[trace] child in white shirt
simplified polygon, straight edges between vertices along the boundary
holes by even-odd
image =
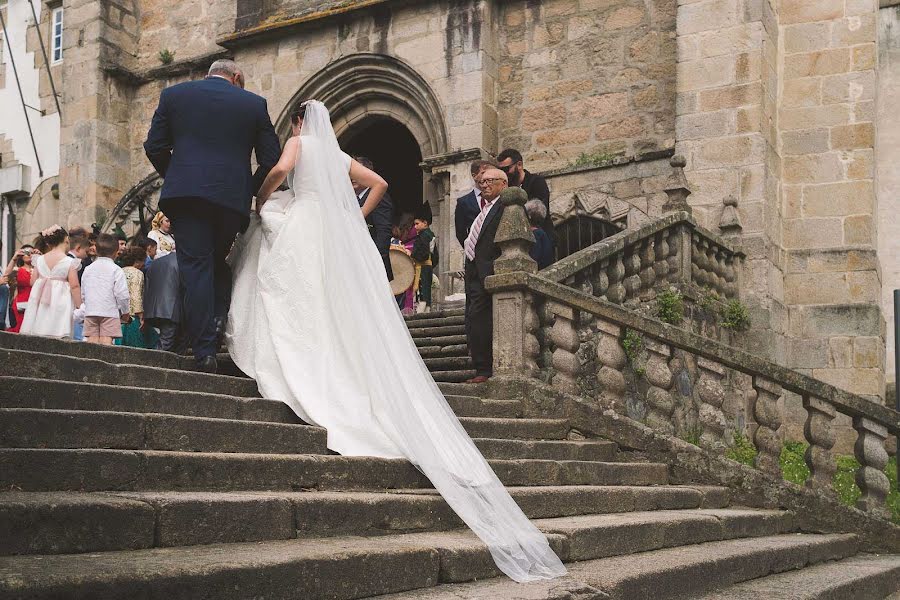
[[[101,234],[96,240],[97,259],[85,269],[82,279],[82,285],[84,325],[84,336],[88,342],[112,346],[114,338],[122,337],[121,323],[126,323],[130,320],[129,309],[130,299],[124,271],[112,261],[119,251],[119,241],[113,236],[108,234]]]

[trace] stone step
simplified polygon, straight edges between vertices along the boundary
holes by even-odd
[[[609,462],[614,461],[617,453],[617,445],[611,442],[603,441],[542,441],[476,438],[473,441],[485,457],[491,459],[506,459],[513,460],[525,458],[531,459],[591,461]]]
[[[435,381],[441,383],[461,383],[473,378],[477,375],[474,370],[449,370],[447,371],[432,371],[431,374]]]
[[[439,327],[443,327],[465,325],[465,315],[451,316],[428,316],[432,318],[424,318],[407,321],[407,325],[410,331],[416,331],[424,328]]]
[[[246,397],[259,397],[255,382],[249,379],[207,374],[174,369],[128,364],[115,364],[87,358],[59,355],[49,355],[27,351],[0,349],[0,375],[113,385],[119,385],[172,390],[195,391]]]
[[[464,344],[459,345],[437,346],[424,346],[418,348],[419,352],[423,359],[444,357],[451,356],[469,356],[468,346]]]
[[[447,318],[465,316],[465,308],[452,308],[454,309],[439,310],[428,313],[421,313],[405,317],[406,323],[415,323],[419,321],[424,320]]]
[[[900,593],[900,557],[893,555],[881,556],[861,554],[847,559],[813,566],[803,569],[760,578],[724,588],[698,598],[698,600],[841,600],[847,599],[860,600],[884,600],[895,592]]]
[[[300,423],[299,418],[281,401],[206,393],[99,384],[17,377],[1,376],[0,387],[4,392],[0,398],[0,408],[32,408],[66,410],[106,411],[136,413],[152,413],[282,423]],[[519,415],[522,405],[517,401],[483,400],[474,396],[448,395],[446,400],[459,416],[512,418]]]
[[[423,491],[400,491],[396,493],[348,492],[253,492],[235,493],[197,492],[0,492],[0,555],[29,554],[60,554],[282,539],[297,537],[347,535],[383,535],[408,532],[446,530],[465,527],[439,495]],[[530,519],[543,519],[598,513],[692,509],[703,507],[709,497],[694,488],[676,486],[642,487],[551,486],[538,488],[510,487],[510,493]]]
[[[152,490],[187,491],[344,490],[378,490],[417,487],[432,487],[427,479],[406,460],[322,455],[248,454],[92,449],[0,449],[0,489],[28,491],[147,491]],[[623,463],[524,459],[520,460],[489,460],[491,466],[504,485],[548,486],[559,485],[662,485],[668,482],[667,466],[659,463]]]
[[[457,585],[441,585],[433,588],[383,596],[378,600],[470,600],[510,598],[536,600],[601,600],[693,600],[715,588],[766,576],[772,573],[788,572],[832,560],[839,560],[855,554],[858,541],[854,535],[781,535],[758,538],[729,540],[664,549],[617,557],[589,560],[568,565],[569,575],[554,580],[531,583],[527,587],[527,595],[522,595],[523,587],[506,578],[502,578]],[[806,596],[797,595],[784,597],[801,598]],[[722,596],[709,596],[718,600]]]
[[[470,370],[473,368],[470,356],[458,356],[456,357],[450,357],[428,358],[423,359],[429,370],[435,372],[445,371]]]
[[[474,438],[516,439],[523,440],[566,440],[570,427],[567,419],[549,419],[515,418],[511,419],[493,418],[466,417],[458,419],[469,435]]]
[[[448,335],[432,337],[414,337],[413,340],[417,347],[435,347],[433,346],[444,347],[458,345],[467,345],[467,338],[464,333],[459,335]]]
[[[418,338],[431,339],[440,337],[457,336],[461,336],[465,337],[466,333],[464,325],[451,325],[449,326],[441,326],[410,329],[410,333],[414,339]]]
[[[326,432],[323,428],[304,425],[168,415],[79,410],[13,409],[0,409],[0,448],[97,448],[199,452],[249,453],[265,454],[326,454]],[[561,448],[557,453],[564,454]]]
[[[0,594],[18,595],[27,590],[28,598],[50,598],[65,594],[77,597],[139,597],[196,598],[201,589],[203,597],[224,599],[254,597],[319,599],[348,599],[412,589],[419,591],[441,582],[456,583],[499,575],[486,547],[469,531],[451,531],[364,537],[311,538],[68,555],[37,555],[0,558]],[[720,555],[759,559],[752,542],[768,542],[783,561],[778,565],[765,565],[775,570],[786,563],[799,566],[855,553],[855,536],[771,536],[677,548],[689,556],[705,549],[703,568],[722,578],[737,578],[752,570],[746,567],[721,573],[723,560],[710,560],[709,547],[719,545]],[[588,546],[570,539],[590,535],[598,539],[613,526],[602,522],[621,515],[585,517],[576,528],[553,520],[540,520],[539,527],[566,531],[561,534],[548,531],[548,538],[563,560],[576,560]],[[670,514],[652,513],[648,516],[668,525],[655,527],[659,544],[688,534],[693,517],[688,510]],[[762,533],[779,529],[779,518],[765,514],[751,525],[750,511],[742,518],[721,523],[718,534],[725,537],[742,533]],[[638,560],[647,554],[598,561],[629,561],[631,569],[673,578],[654,561]],[[622,587],[622,572],[603,573],[612,588]],[[708,582],[694,573],[691,581],[693,589],[708,589]],[[594,561],[590,560],[572,565],[573,575]],[[715,516],[698,517],[712,529]],[[662,588],[658,597],[671,597],[670,590]],[[640,599],[646,595],[616,596]],[[617,533],[627,537],[627,527]]]
[[[459,382],[438,382],[439,389],[446,395],[463,396],[481,398],[485,398],[487,390],[485,384],[466,384]]]
[[[0,348],[66,356],[99,360],[113,364],[130,364],[172,369],[190,369],[193,362],[192,358],[181,356],[173,353],[120,346],[104,346],[62,339],[14,334],[0,332]]]

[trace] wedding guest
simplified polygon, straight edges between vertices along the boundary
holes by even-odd
[[[112,345],[115,338],[120,338],[122,334],[121,323],[129,321],[129,308],[130,300],[127,283],[123,270],[115,264],[114,259],[120,250],[117,238],[109,234],[99,234],[96,243],[97,259],[86,269],[82,279],[82,289],[84,308],[84,333],[88,342],[104,345]]]
[[[391,233],[393,221],[393,201],[386,191],[378,204],[366,218],[370,234],[382,258],[388,280],[393,280],[393,274],[390,261],[389,253]],[[370,192],[369,188],[351,179],[360,207],[364,206]],[[374,171],[374,166],[370,158],[359,156],[354,159],[364,167]]]
[[[416,282],[413,288],[417,290],[420,312],[429,312],[432,304],[432,281],[434,268],[438,263],[439,257],[436,236],[430,228],[430,220],[423,216],[414,220],[414,226],[418,233],[411,255],[416,262]]]
[[[171,222],[163,212],[158,212],[152,222],[152,228],[147,237],[157,243],[156,257],[160,258],[176,250],[175,240],[171,232]]]
[[[520,152],[514,149],[505,149],[497,157],[499,167],[508,176],[509,186],[521,187],[526,193],[528,198],[535,198],[541,200],[547,210],[547,215],[540,227],[546,232],[555,246],[555,232],[550,210],[550,190],[544,177],[532,173],[524,168],[523,158]]]
[[[144,320],[150,326],[159,329],[159,336],[155,349],[173,352],[180,352],[182,343],[179,326],[182,311],[181,306],[182,300],[177,259],[173,252],[163,257],[155,259],[145,268],[144,307]]]
[[[494,262],[500,253],[494,239],[503,211],[503,204],[498,201],[500,194],[507,186],[507,176],[501,169],[493,168],[485,171],[480,181],[482,197],[485,201],[483,208],[473,223],[464,245],[465,260],[465,290],[466,294],[465,323],[468,345],[476,376],[465,382],[474,384],[486,382],[492,375],[493,353],[492,349],[493,311],[491,296],[485,288],[485,279],[493,274]]]
[[[9,277],[0,274],[0,331],[5,331],[8,326],[9,284]],[[0,241],[0,252],[2,252],[2,241]]]
[[[495,166],[492,162],[485,160],[475,160],[470,165],[470,171],[474,185],[474,189],[467,194],[457,199],[455,214],[455,232],[460,246],[464,246],[465,240],[468,235],[471,226],[483,207],[479,185],[480,178],[487,169]]]
[[[31,244],[24,244],[13,256],[3,273],[15,290],[12,303],[12,317],[16,322],[7,330],[11,333],[19,333],[31,293],[31,276],[33,268],[32,263],[34,257],[40,254]]]
[[[41,232],[39,240],[43,253],[33,258],[33,267],[31,275],[32,292],[20,329],[21,334],[62,338],[73,337],[73,310],[81,304],[81,292],[78,277],[79,260],[68,255],[69,245],[68,231],[58,225],[54,225]]]
[[[114,233],[116,239],[118,244],[118,251],[116,256],[116,260],[118,260],[124,252],[128,244],[128,240],[126,235],[121,229],[117,228]]]
[[[540,199],[532,199],[525,204],[525,211],[530,223],[532,233],[535,238],[535,243],[530,252],[531,257],[538,263],[538,268],[543,269],[551,265],[554,261],[554,250],[552,242],[546,232],[540,228],[546,219],[546,207]]]
[[[144,309],[143,305],[144,291],[144,274],[142,270],[147,257],[144,249],[138,246],[128,246],[122,255],[121,262],[126,265],[122,268],[125,278],[129,296],[129,305],[128,312],[131,318],[127,323],[123,323],[121,327],[122,334],[120,339],[115,341],[115,345],[142,348],[146,346],[144,332]]]
[[[411,255],[418,235],[418,231],[414,225],[414,219],[412,215],[408,214],[403,214],[400,218],[395,232],[397,241],[405,250],[407,254]],[[415,313],[415,293],[416,289],[415,282],[402,294],[399,303],[402,312],[406,317]]]

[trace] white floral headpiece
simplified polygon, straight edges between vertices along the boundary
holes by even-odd
[[[40,232],[42,237],[48,237],[57,231],[62,229],[61,225],[55,224]]]

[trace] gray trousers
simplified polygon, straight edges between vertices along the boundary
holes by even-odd
[[[171,352],[180,352],[183,344],[180,333],[178,323],[167,319],[154,319],[152,325],[160,329],[160,334],[156,349]]]

